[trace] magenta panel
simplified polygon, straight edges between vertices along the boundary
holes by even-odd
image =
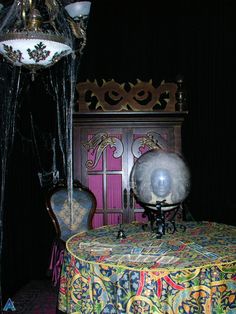
[[[143,223],[147,223],[148,221],[147,217],[143,218],[145,217],[142,217],[142,213],[135,213],[135,221],[142,222]]]
[[[99,227],[103,226],[103,214],[99,214],[101,213],[97,214],[94,214],[94,216],[92,222],[92,226],[95,230],[95,228],[99,228]]]
[[[104,208],[103,201],[103,175],[88,175],[88,185],[90,190],[92,191],[96,198],[97,203],[97,207],[98,209],[102,209]]]
[[[145,147],[140,147],[139,149],[141,153],[142,154],[143,154],[151,149],[147,146],[143,146]]]
[[[139,149],[140,153],[142,154],[150,150],[150,148],[146,145],[144,146],[140,146]],[[146,135],[144,134],[134,134],[133,139],[134,137],[134,141],[135,140],[139,138],[142,138]]]
[[[147,151],[151,149],[146,145],[144,146],[140,146],[139,149],[140,153],[143,154],[147,152]],[[137,138],[143,137],[146,135],[142,134],[134,134],[134,140],[138,139]]]
[[[113,213],[115,214],[108,214],[107,216],[108,220],[108,224],[117,224],[122,223],[122,215],[118,213]]]
[[[108,146],[106,151],[107,153],[107,170],[112,171],[112,170],[116,170],[118,171],[122,170],[122,161],[123,147],[121,141],[117,141],[121,138],[121,135],[112,135],[117,143],[118,144],[112,147],[110,145]],[[117,155],[121,157],[114,157],[114,154],[119,154]]]
[[[142,209],[143,208],[139,203],[135,202],[135,208],[138,209]]]
[[[122,208],[122,175],[120,174],[115,174],[113,175],[107,175],[107,196],[106,194],[107,200],[107,208],[112,209],[118,209]]]

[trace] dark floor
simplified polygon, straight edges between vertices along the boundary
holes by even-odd
[[[50,280],[36,280],[30,282],[20,289],[11,299],[14,305],[15,309],[13,312],[10,308],[6,311],[2,311],[3,314],[7,313],[42,314],[58,314],[63,313],[57,309],[57,302],[58,288],[53,286]]]

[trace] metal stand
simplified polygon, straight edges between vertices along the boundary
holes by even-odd
[[[144,215],[147,216],[150,223],[151,231],[156,233],[156,238],[160,238],[167,233],[173,234],[179,230],[180,230],[185,233],[186,227],[182,224],[177,224],[175,220],[178,210],[182,207],[182,203],[173,204],[169,204],[165,203],[165,200],[158,202],[154,205],[154,204],[141,203],[145,210]],[[166,214],[171,212],[172,215],[169,220],[166,220]],[[147,224],[142,226],[144,230],[147,226]]]

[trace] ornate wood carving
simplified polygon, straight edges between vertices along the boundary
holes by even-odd
[[[90,140],[86,142],[82,143],[84,147],[88,152],[91,151],[91,153],[94,157],[93,161],[92,159],[87,160],[86,165],[87,169],[91,169],[95,168],[98,162],[101,155],[106,148],[108,146],[115,147],[116,148],[113,154],[114,158],[119,158],[123,153],[124,148],[122,142],[117,138],[106,133],[96,133]]]
[[[148,132],[145,136],[137,138],[132,144],[131,151],[132,149],[132,154],[137,158],[141,156],[141,153],[140,148],[143,147],[147,146],[150,149],[165,149],[167,148],[167,144],[166,142],[160,134],[156,132]]]
[[[108,81],[104,81],[99,85],[96,80],[93,82],[89,81],[77,83],[78,99],[75,112],[107,111],[137,111],[148,112],[153,111],[176,112],[176,101],[177,83],[170,83],[163,81],[160,86],[156,87],[153,85],[152,80],[145,82],[138,80],[136,84],[130,83],[119,84],[113,80]]]

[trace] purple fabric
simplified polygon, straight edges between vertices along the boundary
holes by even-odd
[[[57,286],[59,282],[60,277],[61,269],[62,264],[64,255],[64,248],[61,248],[58,241],[57,243],[56,240],[53,244],[52,250],[50,263],[49,268],[50,271],[52,271],[52,282],[54,286]]]

